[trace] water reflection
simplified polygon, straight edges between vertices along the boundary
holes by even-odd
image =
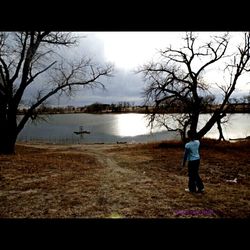
[[[122,140],[127,141],[145,142],[155,140],[162,140],[179,139],[179,134],[176,138],[176,134],[172,132],[168,132],[163,128],[155,128],[152,135],[149,127],[147,127],[148,122],[144,114],[105,114],[101,115],[87,114],[62,114],[60,115],[51,115],[48,122],[42,122],[35,124],[28,123],[21,132],[18,138],[20,140],[40,140],[58,143],[92,143],[101,142],[108,143]],[[241,138],[250,135],[250,114],[233,114],[227,124],[222,124],[224,135],[227,140],[230,138]],[[206,137],[217,139],[219,135],[216,124],[207,134]],[[83,136],[76,135],[72,132],[79,130],[79,126],[83,126],[84,130],[92,132]],[[201,115],[199,122],[199,128],[203,125],[209,117],[209,115]],[[169,119],[170,125],[173,125]]]
[[[146,125],[146,118],[143,116],[136,114],[122,114],[117,117],[118,118],[116,122],[116,135],[123,137],[128,136],[132,136],[130,137],[141,135],[150,133],[150,127],[149,129]]]
[[[227,118],[229,118],[228,122],[222,124],[223,133],[226,140],[228,140],[232,138],[245,138],[245,137],[250,135],[250,114],[232,114]],[[219,137],[219,133],[217,128],[217,124],[215,124],[212,128],[206,135],[206,137],[216,139],[220,138]],[[208,114],[204,114],[200,116],[198,128],[199,130],[205,124],[210,117],[210,115]]]

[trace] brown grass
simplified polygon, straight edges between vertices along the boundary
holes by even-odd
[[[183,154],[183,145],[178,142],[168,142],[131,145],[127,144],[79,145],[18,144],[16,148],[16,154],[11,156],[0,156],[0,218],[70,218],[74,217],[85,218],[222,218],[250,218],[250,187],[249,177],[250,171],[249,142],[232,143],[217,143],[211,140],[203,140],[201,144],[201,165],[200,174],[204,182],[206,190],[206,194],[191,194],[184,192],[188,182],[187,169],[180,168]],[[237,183],[227,182],[237,177]]]

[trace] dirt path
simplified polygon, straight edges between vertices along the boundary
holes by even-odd
[[[98,171],[98,184],[95,191],[96,198],[91,202],[96,204],[98,207],[102,207],[102,216],[105,217],[117,218],[131,216],[131,206],[137,207],[140,202],[141,197],[145,191],[145,185],[149,185],[153,183],[153,180],[135,167],[133,168],[122,163],[122,158],[117,157],[117,151],[123,151],[124,148],[131,148],[135,145],[122,145],[112,144],[90,145],[86,144],[80,145],[65,145],[27,144],[24,146],[40,149],[49,149],[48,154],[49,156],[53,152],[60,154],[71,155],[73,154],[78,155],[85,154],[95,159],[101,167]],[[147,196],[153,196],[154,190],[147,189]]]
[[[95,147],[91,147],[87,148],[83,147],[82,149],[86,150],[86,153],[96,158],[97,161],[104,167],[102,172],[100,175],[101,180],[100,183],[101,184],[98,190],[99,195],[99,199],[98,201],[105,209],[108,218],[109,217],[116,218],[123,217],[129,205],[137,202],[137,198],[132,191],[135,185],[140,185],[140,183],[151,182],[151,179],[146,176],[140,174],[138,171],[124,167],[124,165],[122,168],[114,157],[112,153],[112,149],[117,149],[117,145],[104,145],[106,146],[99,145],[95,145]],[[124,213],[120,214],[122,210]],[[119,147],[124,147],[124,145]]]

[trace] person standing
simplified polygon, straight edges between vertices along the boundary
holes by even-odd
[[[200,157],[199,148],[200,150],[200,141],[196,139],[195,140],[195,135],[190,129],[187,133],[188,137],[190,141],[189,142],[185,144],[185,148],[183,162],[182,166],[184,167],[187,160],[188,162],[188,174],[189,178],[188,185],[188,189],[185,189],[185,191],[190,192],[194,192],[203,193],[204,191],[204,185],[199,175]]]

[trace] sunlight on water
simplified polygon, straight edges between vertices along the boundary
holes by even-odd
[[[119,141],[127,141],[146,142],[154,140],[164,140],[177,139],[180,137],[173,132],[166,132],[165,127],[155,127],[153,131],[150,131],[150,127],[147,126],[148,122],[144,114],[104,114],[100,115],[96,114],[84,114],[67,114],[51,115],[47,122],[42,121],[36,124],[28,122],[20,134],[18,139],[22,141],[29,141],[36,140],[47,141],[55,143],[113,143]],[[224,135],[227,141],[230,138],[243,138],[250,135],[250,114],[234,114],[231,115],[228,123],[222,125]],[[206,137],[217,139],[219,135],[216,124],[206,135]],[[210,115],[206,114],[200,115],[198,130],[209,120]],[[80,126],[83,126],[84,130],[90,131],[90,134],[80,135],[74,134],[74,131],[78,131]],[[170,118],[168,121],[168,125],[172,127],[174,124]]]
[[[124,137],[124,136],[128,137],[132,137],[142,135],[148,135],[152,133],[164,131],[166,131],[167,130],[163,127],[159,128],[160,127],[155,127],[151,132],[150,126],[147,126],[148,122],[148,121],[145,115],[141,114],[121,114],[116,118],[118,118],[116,122],[116,135],[119,136]]]
[[[145,119],[143,116],[139,116],[136,114],[123,114],[119,116],[117,120],[117,128],[116,135],[123,137],[124,136],[135,136],[139,135],[146,134],[150,133],[150,128],[146,127],[145,124]]]

